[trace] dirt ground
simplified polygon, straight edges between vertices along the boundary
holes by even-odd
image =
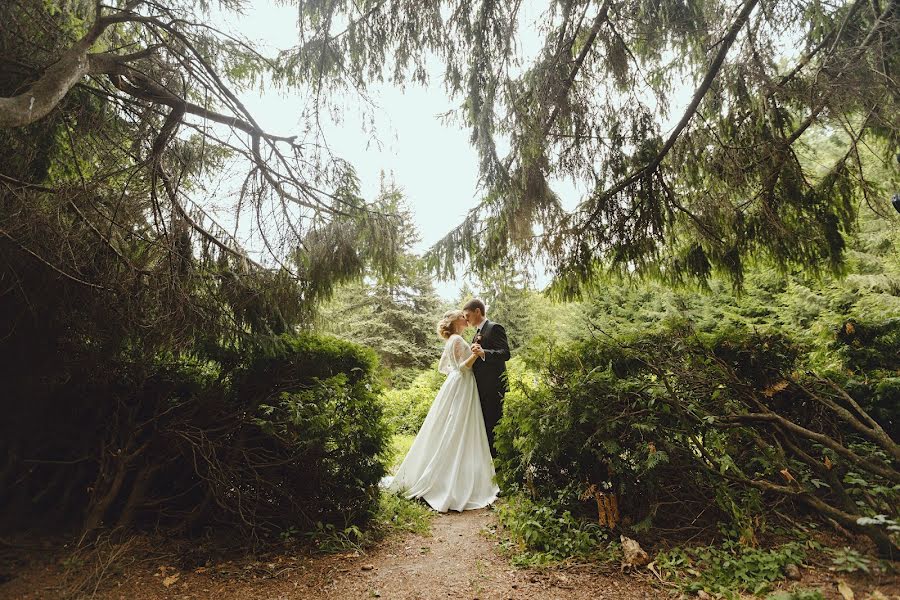
[[[513,568],[498,550],[496,540],[485,532],[496,523],[491,510],[481,510],[435,516],[431,536],[407,535],[392,537],[365,553],[354,552],[328,556],[270,555],[195,567],[188,558],[141,547],[112,547],[97,560],[77,566],[31,548],[27,562],[8,544],[3,548],[0,574],[0,599],[54,599],[69,596],[107,600],[157,599],[274,600],[313,600],[382,598],[399,600],[430,599],[506,600],[515,599],[629,600],[678,597],[670,589],[657,583],[649,571],[627,575],[614,568],[586,565],[538,570]],[[900,599],[900,579],[896,576],[881,578],[845,579],[858,600]],[[832,572],[806,568],[800,587],[817,587],[829,598],[843,600]],[[105,573],[98,587],[96,573]],[[870,595],[876,588],[883,596]]]

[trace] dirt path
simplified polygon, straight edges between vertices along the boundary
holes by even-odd
[[[647,572],[628,576],[609,566],[556,567],[544,570],[518,569],[511,567],[488,531],[497,521],[490,509],[438,515],[432,521],[432,535],[403,534],[388,539],[366,553],[355,552],[323,556],[277,554],[219,562],[206,560],[201,547],[186,554],[147,542],[132,544],[117,560],[86,563],[64,575],[64,554],[39,551],[25,554],[8,546],[0,554],[0,599],[58,599],[75,586],[83,591],[76,597],[103,600],[331,600],[383,598],[393,600],[431,600],[454,599],[477,600],[622,600],[671,599],[679,596],[665,589],[649,585],[651,578]],[[861,576],[850,580],[860,600],[900,599],[900,582],[894,575],[878,581]],[[805,571],[803,586],[819,588],[828,600],[843,600],[832,572],[809,569]],[[106,570],[99,587],[90,575],[98,566]],[[878,585],[884,595],[868,595]]]
[[[514,569],[497,551],[495,542],[483,531],[495,522],[489,509],[439,515],[433,520],[431,537],[408,536],[388,542],[369,555],[350,561],[322,590],[318,598],[368,598],[377,597],[402,600],[446,598],[458,598],[487,600],[500,599],[623,599],[654,598],[659,593],[637,581],[617,574],[611,577],[587,572],[569,572],[557,570],[545,573]]]
[[[325,556],[300,556],[282,555],[243,559],[204,567],[179,566],[175,556],[124,560],[110,568],[99,587],[87,585],[83,597],[107,600],[207,599],[224,600],[315,600],[384,598],[401,600],[428,599],[506,600],[511,599],[633,600],[662,597],[666,595],[615,570],[606,576],[595,568],[538,570],[513,569],[498,550],[496,541],[484,531],[496,523],[490,509],[434,516],[431,536],[409,534],[392,537],[365,553],[356,552]],[[59,558],[37,554],[26,564],[6,565],[4,570],[13,577],[0,585],[0,598],[60,598],[74,583],[63,576]],[[92,566],[85,565],[84,572],[93,571]]]

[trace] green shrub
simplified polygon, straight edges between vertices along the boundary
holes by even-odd
[[[656,555],[655,562],[663,576],[674,581],[685,592],[696,592],[700,590],[730,598],[740,598],[742,593],[760,594],[769,590],[772,583],[783,578],[785,567],[790,564],[800,564],[805,557],[805,548],[797,541],[769,549],[750,548],[731,541],[726,541],[720,546],[688,548],[678,548]]]
[[[540,381],[514,380],[497,432],[498,482],[506,493],[524,493],[539,501],[558,502],[573,515],[596,519],[597,509],[592,499],[581,499],[589,488],[618,495],[623,527],[651,542],[659,524],[691,536],[723,537],[752,547],[767,530],[766,505],[775,496],[788,499],[786,510],[819,510],[820,501],[846,514],[841,524],[870,536],[884,554],[890,553],[895,543],[885,531],[858,519],[882,514],[895,519],[898,496],[887,451],[861,438],[840,413],[829,408],[830,398],[842,398],[830,382],[803,370],[802,361],[807,354],[784,335],[728,325],[709,332],[696,332],[688,322],[673,319],[654,330],[614,338],[602,336],[528,358],[540,374]],[[826,439],[841,446],[839,455],[815,440]],[[810,431],[813,437],[799,436],[782,422]]]
[[[446,379],[445,375],[440,373],[435,364],[432,368],[420,372],[407,387],[387,390],[383,393],[385,417],[393,432],[397,434],[414,435],[418,432],[438,392]],[[534,386],[536,379],[536,373],[528,368],[523,360],[517,357],[507,362],[508,380],[518,386]]]
[[[258,455],[269,454],[280,459],[251,468],[266,481],[277,482],[252,508],[268,513],[270,519],[278,521],[295,519],[307,527],[314,523],[360,523],[372,515],[379,497],[378,483],[385,473],[385,460],[388,453],[389,433],[383,417],[376,374],[377,359],[372,351],[336,338],[307,334],[298,336],[282,336],[274,345],[250,359],[247,367],[234,374],[234,399],[256,414],[251,419],[259,432],[247,431]],[[248,511],[246,498],[240,510]]]
[[[395,433],[410,434],[416,434],[420,428],[446,376],[440,373],[436,368],[423,371],[413,379],[410,385],[405,388],[386,390],[383,395],[385,417],[388,424]]]
[[[124,353],[106,357],[92,368],[70,368],[63,384],[22,382],[42,391],[29,402],[13,404],[19,422],[40,423],[41,427],[26,437],[7,425],[1,444],[17,450],[11,456],[22,463],[20,485],[0,490],[5,509],[4,525],[11,528],[37,522],[62,529],[92,530],[103,527],[150,528],[190,533],[210,527],[227,531],[239,544],[332,525],[341,529],[362,524],[377,509],[379,480],[385,472],[388,437],[375,377],[376,361],[371,352],[349,342],[313,335],[290,336],[253,338],[240,352],[221,351],[222,360],[201,359],[189,354],[156,356],[154,360],[137,360]],[[31,456],[45,456],[55,459],[33,467],[20,459]]]
[[[848,368],[855,371],[863,371],[884,370],[896,372],[900,366],[900,318],[894,318],[878,322],[848,320],[838,330],[835,345],[843,357]]]
[[[396,434],[392,437],[389,460],[387,462],[390,466],[392,472],[396,470],[406,456],[415,438],[414,434],[404,434]]]
[[[844,383],[851,394],[882,426],[893,439],[900,437],[900,318],[894,318],[879,322],[852,320],[845,321],[838,330],[832,345],[843,359],[845,371],[850,375]]]
[[[544,565],[572,558],[591,558],[607,560],[616,554],[618,545],[607,543],[606,533],[597,524],[578,519],[561,504],[548,501],[536,502],[520,494],[497,503],[498,520],[502,528],[500,534],[502,547],[510,554],[513,564],[520,566]]]

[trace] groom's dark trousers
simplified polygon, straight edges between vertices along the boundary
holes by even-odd
[[[494,442],[494,428],[502,416],[503,400],[505,394],[508,390],[506,363],[511,357],[507,336],[502,326],[486,320],[480,329],[481,345],[485,353],[485,359],[478,358],[473,365],[473,371],[476,381],[492,457],[496,457],[496,450]],[[473,341],[478,338],[477,334]]]

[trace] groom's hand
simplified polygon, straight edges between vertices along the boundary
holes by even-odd
[[[471,349],[473,353],[477,355],[481,358],[484,359],[485,357],[485,353],[483,349],[480,344],[475,343],[474,345],[473,343]]]

